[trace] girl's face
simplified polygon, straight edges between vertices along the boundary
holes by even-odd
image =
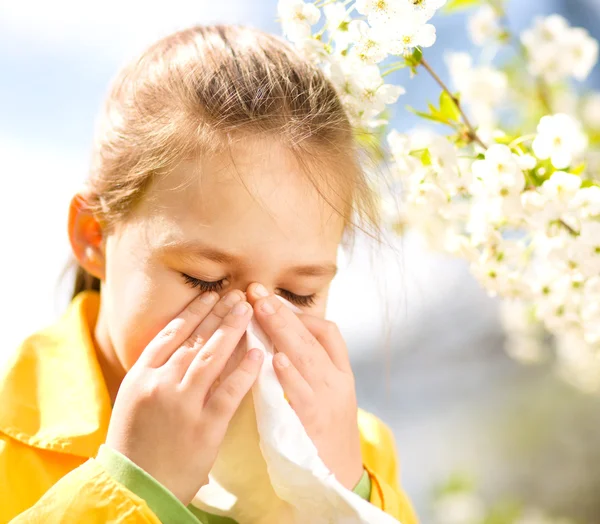
[[[214,289],[222,295],[235,288],[244,291],[250,283],[257,282],[314,315],[324,317],[330,283],[335,275],[337,252],[343,230],[343,219],[329,207],[302,174],[292,155],[277,143],[254,142],[232,148],[232,154],[183,163],[174,172],[153,183],[130,219],[116,227],[104,240],[105,251],[100,314],[96,331],[99,340],[111,345],[111,351],[127,371],[153,337],[198,294],[206,289]]]

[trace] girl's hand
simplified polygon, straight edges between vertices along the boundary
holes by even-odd
[[[359,481],[363,471],[357,415],[357,408],[354,379],[350,364],[346,345],[335,323],[305,314],[296,315],[272,294],[263,297],[260,290],[264,286],[252,285],[247,292],[249,300],[253,305],[256,317],[267,335],[271,338],[278,350],[273,359],[275,370],[286,396],[318,450],[320,457],[342,485],[351,490]]]
[[[167,488],[185,505],[191,502],[198,490],[205,484],[231,418],[258,375],[262,360],[262,353],[257,348],[248,352],[239,365],[217,387],[213,386],[245,331],[253,312],[242,291],[232,291],[220,300],[216,292],[204,293],[195,299],[150,342],[124,379],[118,393],[110,422],[106,443],[129,458]]]

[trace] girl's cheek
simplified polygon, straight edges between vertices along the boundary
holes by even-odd
[[[148,285],[139,288],[136,293],[130,288],[126,297],[121,301],[117,298],[113,312],[113,342],[119,359],[127,370],[131,368],[146,347],[186,306],[190,299],[186,289],[183,284],[162,286]]]

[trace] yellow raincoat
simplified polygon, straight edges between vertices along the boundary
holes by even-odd
[[[17,523],[161,523],[146,502],[112,477],[95,457],[106,436],[111,413],[111,403],[97,359],[92,335],[99,308],[99,293],[87,291],[76,296],[68,310],[57,323],[27,338],[0,372],[0,524],[11,521]],[[417,520],[407,498],[399,486],[397,464],[392,434],[386,426],[373,415],[359,411],[362,456],[372,485],[370,501],[405,524],[415,524]]]

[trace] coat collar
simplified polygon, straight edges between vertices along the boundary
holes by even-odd
[[[105,440],[111,413],[110,399],[98,361],[92,335],[99,311],[100,295],[94,291],[84,291],[76,296],[65,313],[55,324],[29,336],[9,359],[6,366],[0,370],[0,432],[30,446],[88,458],[96,455],[98,448]]]

